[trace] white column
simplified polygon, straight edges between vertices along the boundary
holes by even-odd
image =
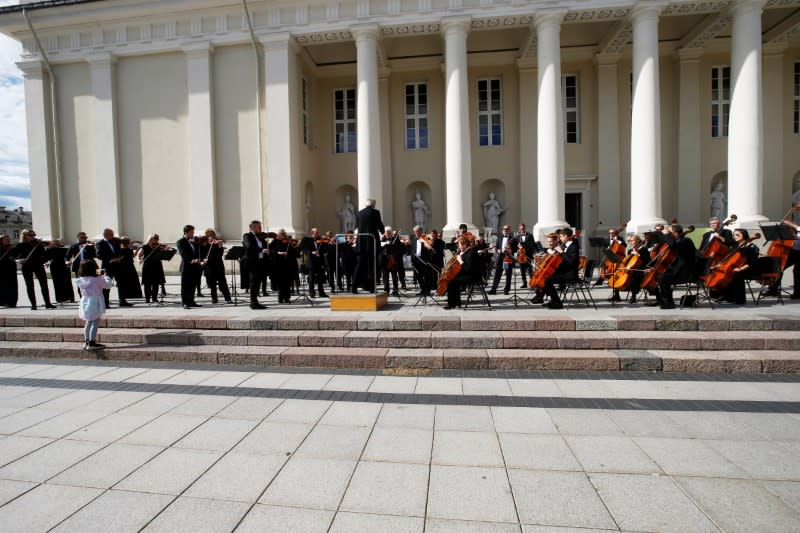
[[[678,53],[680,65],[679,124],[678,177],[678,219],[685,223],[695,222],[705,227],[708,215],[708,192],[702,189],[701,119],[700,90],[700,73],[699,68],[702,51],[697,49],[680,49]]]
[[[215,199],[216,195],[215,182],[212,91],[211,56],[213,48],[207,41],[183,46],[187,64],[188,104],[188,162],[191,187],[191,198],[190,217],[191,223],[202,229],[216,227]]]
[[[446,223],[442,231],[454,232],[462,222],[471,226],[472,187],[471,170],[471,151],[469,131],[469,106],[467,72],[467,35],[470,24],[469,17],[456,17],[443,20],[442,26],[445,42],[445,162],[446,184]]]
[[[358,209],[363,208],[368,198],[378,199],[382,173],[381,158],[381,130],[379,110],[379,91],[377,71],[377,47],[378,25],[366,25],[351,28],[357,50],[357,158],[358,192]],[[383,206],[378,204],[379,209]]]
[[[541,241],[543,235],[553,230],[567,226],[565,219],[564,133],[563,132],[563,112],[561,86],[560,47],[560,25],[565,14],[565,10],[547,10],[537,14],[534,22],[537,34],[538,83],[537,133],[538,220],[534,227],[534,236]]]
[[[530,227],[537,219],[537,204],[534,200],[537,195],[537,160],[536,156],[537,136],[536,128],[537,116],[537,69],[533,62],[518,62],[519,72],[519,97],[520,106],[519,110],[520,140],[520,182],[521,204],[521,221]]]
[[[380,141],[381,145],[381,181],[379,185],[378,195],[376,199],[378,204],[382,206],[381,213],[384,220],[394,220],[393,205],[393,178],[391,170],[391,137],[389,83],[389,68],[384,68],[379,74],[379,87],[381,135]]]
[[[273,34],[260,39],[264,45],[265,75],[265,151],[267,175],[267,197],[266,202],[267,226],[271,232],[284,227],[288,233],[293,234],[302,229],[304,224],[304,201],[299,173],[299,145],[298,104],[296,66],[296,50],[289,34]]]
[[[761,16],[763,4],[761,0],[736,0],[732,7],[731,94],[728,146],[728,212],[737,214],[739,227],[754,227],[767,219],[763,215],[762,187],[763,173],[763,129]]]
[[[620,166],[618,89],[618,68],[619,54],[602,53],[594,56],[597,67],[598,99],[598,208],[599,222],[597,231],[606,231],[611,227],[617,227],[621,222],[621,189]]]
[[[787,198],[791,198],[792,192],[790,183],[785,179],[783,159],[784,127],[770,127],[764,129],[764,174],[765,184],[764,213],[771,220],[775,220],[786,212]],[[779,43],[763,44],[763,80],[770,80],[764,83],[764,124],[784,124],[784,70],[783,66],[784,53],[789,46],[784,42]]]
[[[58,219],[58,208],[51,146],[52,136],[49,114],[50,105],[45,75],[41,61],[17,62],[18,67],[23,71],[24,79],[25,104],[28,147],[33,229],[41,236],[59,236]]]
[[[114,65],[116,61],[111,53],[94,53],[85,58],[89,64],[93,99],[92,106],[95,195],[95,219],[98,233],[104,228],[113,228],[121,234],[125,231],[121,226],[122,221],[120,207],[118,154],[115,103]]]
[[[651,229],[655,224],[664,222],[660,215],[661,209],[661,157],[658,34],[658,18],[664,4],[652,2],[640,2],[630,11],[633,28],[633,92],[631,136],[631,218],[627,226],[627,231],[640,234]]]

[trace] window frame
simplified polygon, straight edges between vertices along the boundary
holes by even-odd
[[[428,90],[428,82],[424,81],[417,82],[408,82],[404,84],[403,100],[405,121],[404,126],[405,149],[411,151],[431,149],[430,134],[430,120],[429,116],[430,104],[430,94]],[[408,114],[408,88],[413,86],[413,100],[414,114]],[[425,86],[425,113],[420,113],[420,86]],[[425,120],[425,125],[426,134],[425,136],[426,146],[420,146],[420,132],[423,128],[419,125],[421,120]],[[414,134],[414,147],[409,146],[409,130],[413,130]],[[409,128],[409,123],[412,119],[414,124],[413,128]]]
[[[334,130],[333,134],[334,150],[335,154],[357,153],[357,96],[355,87],[341,87],[334,89],[334,95],[333,110],[334,118],[333,122]],[[342,113],[343,119],[336,119],[336,111],[337,97],[340,92],[342,93]],[[350,109],[347,104],[350,91],[352,92],[353,112],[353,119],[348,119],[348,112]],[[342,143],[343,149],[339,150],[340,144],[338,139],[337,126],[343,124],[343,141]],[[350,143],[352,135],[352,145]],[[352,131],[349,127],[352,126]]]
[[[483,147],[495,147],[504,145],[504,123],[503,110],[504,106],[502,77],[487,77],[477,79],[477,93],[478,146]],[[491,96],[492,90],[492,82],[496,81],[498,85],[498,104],[499,110],[496,111],[492,109],[493,102]],[[486,82],[487,106],[485,111],[481,111],[481,83]],[[481,124],[482,117],[487,117],[487,124],[486,143],[482,143]],[[499,142],[495,143],[492,131],[495,126],[499,126]],[[499,124],[495,124],[493,117],[497,117]]]
[[[574,73],[562,74],[561,87],[562,104],[564,131],[564,144],[581,144],[580,111],[580,96],[579,75]],[[574,78],[575,82],[575,107],[567,107],[567,78]],[[575,113],[575,141],[569,141],[568,122],[569,124],[568,115],[571,111]]]
[[[712,108],[711,117],[711,138],[726,138],[729,134],[730,100],[732,91],[731,82],[731,70],[729,65],[724,65],[720,64],[711,66],[711,104]],[[728,89],[728,98],[724,99],[724,91],[725,69],[727,69]],[[724,112],[727,105],[727,113]],[[717,98],[714,97],[716,91]]]

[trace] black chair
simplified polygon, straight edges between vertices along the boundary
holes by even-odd
[[[756,272],[752,279],[746,279],[745,282],[752,298],[757,306],[762,299],[767,296],[775,295],[779,304],[784,305],[782,294],[781,281],[780,258],[776,256],[764,256],[758,258],[756,266]],[[757,298],[754,294],[752,286],[753,281],[761,285]]]
[[[485,305],[491,309],[491,305],[489,300],[488,295],[485,290],[485,286],[482,280],[478,278],[478,280],[473,281],[466,286],[466,299],[464,305],[465,311],[469,306],[469,305],[472,300],[474,291],[477,289],[479,291]]]
[[[566,302],[566,306],[568,309],[572,302],[575,301],[580,304],[582,299],[586,305],[592,305],[595,310],[597,309],[596,304],[591,293],[591,285],[592,275],[595,264],[595,260],[587,260],[583,274],[574,280],[562,283],[560,287],[560,296],[561,300]]]

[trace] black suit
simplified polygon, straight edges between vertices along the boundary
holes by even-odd
[[[527,276],[531,275],[532,271],[532,266],[529,259],[534,255],[535,247],[535,241],[531,234],[527,232],[523,234],[518,233],[516,237],[518,248],[521,247],[525,250],[525,254],[529,261],[524,263],[519,263],[519,270],[521,277],[521,284],[524,288],[527,284]]]
[[[325,297],[324,283],[327,276],[325,272],[327,265],[328,244],[318,242],[310,236],[306,236],[300,242],[300,249],[305,255],[305,264],[308,277],[307,281],[311,297],[316,297],[317,290],[321,297]]]
[[[358,233],[357,248],[358,260],[354,274],[354,283],[352,291],[356,292],[359,286],[373,293],[375,286],[375,276],[377,265],[372,264],[375,260],[375,245],[379,240],[381,234],[386,231],[379,211],[373,207],[369,206],[357,212],[356,222]],[[366,236],[371,234],[375,239]]]
[[[115,239],[113,245],[104,239],[96,242],[96,256],[101,262],[101,269],[105,270],[105,275],[116,280],[119,263],[119,261],[113,262],[111,261],[121,259],[121,247],[118,240]],[[106,307],[109,307],[109,303],[110,289],[103,289],[103,291]],[[120,302],[125,301],[121,297]]]
[[[732,231],[721,227],[717,233],[723,238],[723,244],[729,248],[734,245],[734,241]],[[712,230],[705,233],[703,236],[700,246],[700,251],[704,250],[711,240],[711,238],[716,233]]]
[[[16,249],[13,253],[17,259],[25,259],[26,261],[22,264],[21,269],[26,286],[27,292],[32,308],[36,308],[36,302],[33,278],[36,277],[39,283],[41,292],[46,306],[50,306],[51,304],[46,272],[44,264],[47,260],[47,255],[43,245],[23,242],[16,245]]]
[[[200,247],[196,240],[192,239],[191,243],[187,237],[183,237],[176,242],[177,249],[182,261],[180,266],[181,282],[181,301],[184,306],[195,306],[194,295],[197,277],[201,274],[201,265],[194,260],[199,260],[200,256]]]
[[[674,306],[673,295],[673,286],[677,283],[684,283],[690,280],[694,272],[695,262],[697,252],[694,244],[691,240],[683,236],[677,238],[667,239],[668,242],[672,240],[671,249],[677,252],[677,258],[670,267],[658,278],[659,282],[659,296],[663,304],[670,306]]]
[[[434,268],[433,257],[434,251],[414,236],[409,239],[408,252],[411,257],[411,263],[414,270],[421,293],[428,294],[435,286],[437,276],[437,272]]]
[[[560,304],[560,299],[554,285],[576,280],[578,277],[580,258],[580,248],[577,240],[571,240],[562,253],[562,262],[552,276],[545,281],[545,286],[544,291],[552,303]]]
[[[449,282],[447,288],[447,299],[449,307],[459,307],[462,305],[461,300],[461,288],[469,284],[482,281],[482,262],[473,248],[461,254],[462,262],[461,269],[454,279]]]
[[[251,305],[258,304],[258,298],[259,288],[267,270],[264,256],[268,251],[266,244],[261,241],[258,236],[251,232],[243,234],[242,241],[245,251],[245,255],[242,261],[243,269],[246,269],[248,274],[250,301]]]
[[[509,234],[508,236],[500,234],[497,239],[496,245],[498,253],[495,256],[496,263],[493,284],[491,290],[493,292],[497,290],[502,274],[505,270],[506,278],[506,282],[504,292],[508,293],[510,289],[513,266],[513,257],[516,253],[518,248],[518,243],[517,238]],[[503,262],[506,255],[509,247],[512,255],[512,263]]]
[[[75,258],[71,265],[71,270],[78,278],[77,274],[81,261],[93,260],[96,256],[96,251],[95,246],[89,243],[85,246],[83,246],[79,243],[74,243],[67,249],[66,260],[70,261]],[[78,257],[81,255],[81,251],[83,251],[82,257]]]
[[[398,293],[398,279],[399,271],[403,268],[402,261],[404,250],[404,246],[399,240],[399,236],[385,237],[381,237],[381,263],[382,275],[384,286],[384,291],[389,293],[389,279],[391,275],[393,286],[393,294]],[[390,265],[390,257],[393,264],[391,270],[389,269]]]

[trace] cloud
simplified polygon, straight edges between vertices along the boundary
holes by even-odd
[[[31,199],[28,197],[24,197],[8,196],[0,195],[0,206],[3,206],[9,209],[14,209],[18,207],[22,207],[26,210],[31,210]]]
[[[21,44],[6,36],[0,34],[0,123],[2,127],[0,131],[0,204],[9,207],[23,206],[30,209],[30,190],[24,93],[24,83],[21,72],[14,63],[20,59]],[[0,6],[17,3],[12,1],[0,0]]]

